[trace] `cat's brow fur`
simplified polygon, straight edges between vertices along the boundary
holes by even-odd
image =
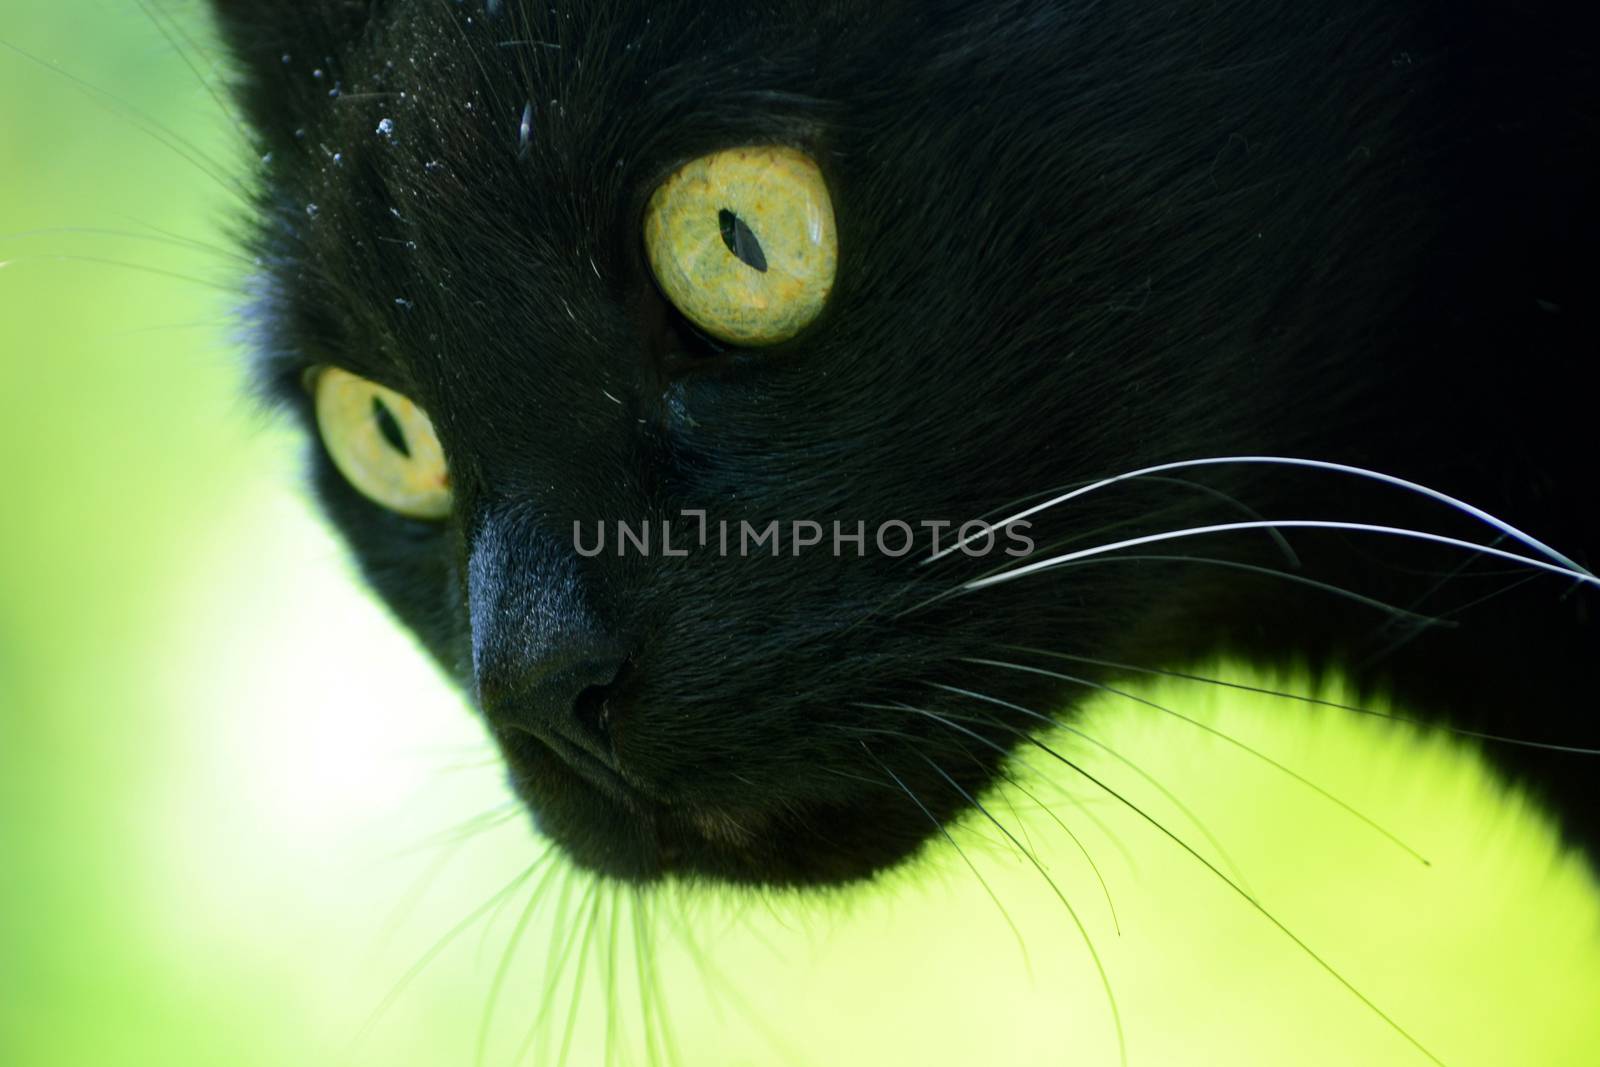
[[[577,557],[572,524],[658,521],[698,508],[716,520],[970,520],[1079,482],[1170,460],[1243,453],[1313,456],[1393,472],[1472,500],[1589,563],[1594,552],[1592,394],[1578,384],[1596,348],[1595,42],[1579,5],[1411,2],[716,2],[587,0],[484,6],[435,0],[216,0],[263,162],[250,240],[264,262],[256,307],[262,381],[304,416],[306,368],[337,364],[407,393],[432,415],[450,460],[458,514],[440,525],[392,516],[359,496],[316,450],[319,495],[379,594],[469,692],[505,695],[565,631],[595,632],[627,649],[613,739],[639,797],[620,804],[590,788],[539,745],[503,738],[516,784],[547,830],[582,863],[631,878],[678,870],[759,883],[835,881],[874,872],[914,850],[997,774],[997,753],[905,706],[943,714],[1009,749],[1037,721],[952,692],[972,689],[1021,707],[1069,714],[1082,689],[969,662],[1023,645],[1160,668],[1223,650],[1271,662],[1296,655],[1396,689],[1420,710],[1516,737],[1594,744],[1594,594],[1541,578],[1519,588],[1455,553],[1344,537],[1296,536],[1300,573],[1449,621],[1414,633],[1370,608],[1236,568],[1169,560],[1107,561],[929,603],[997,560],[801,556]],[[792,144],[817,158],[834,199],[841,245],[838,284],[822,319],[772,350],[706,353],[653,287],[639,237],[646,198],[673,167],[719,147]],[[1212,491],[1152,480],[1093,495],[1036,521],[1041,547],[1262,515],[1382,521],[1481,538],[1483,532],[1421,501],[1345,479],[1240,465],[1192,475]],[[1521,754],[1522,766],[1581,836],[1597,824],[1590,768],[1575,758]],[[1252,535],[1177,546],[1171,551],[1287,569],[1272,539]]]

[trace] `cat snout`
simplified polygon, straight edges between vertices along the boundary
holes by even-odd
[[[467,575],[467,604],[470,618],[473,677],[479,706],[495,732],[505,741],[524,744],[535,738],[581,775],[612,791],[623,790],[612,741],[611,723],[616,685],[626,659],[626,649],[595,612],[590,589],[571,552],[532,523],[527,509],[504,508],[485,513],[473,536]]]
[[[529,734],[542,741],[574,769],[589,776],[602,770],[607,777],[616,775],[616,761],[610,732],[614,685],[623,667],[624,655],[604,640],[576,637],[568,647],[547,654],[517,677],[499,673],[479,679],[479,698],[482,711],[496,730]]]

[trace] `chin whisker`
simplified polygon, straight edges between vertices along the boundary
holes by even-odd
[[[966,662],[1052,678],[1086,688],[1114,695],[1161,712],[1214,736],[1236,747],[1309,789],[1357,819],[1425,866],[1431,866],[1431,862],[1417,850],[1376,821],[1323,787],[1256,748],[1213,726],[1161,704],[1119,688],[1071,675],[1030,666],[983,658],[963,658]]]
[[[783,1061],[797,1062],[795,1054],[740,992],[738,983],[730,982],[695,936],[695,925],[690,917],[689,906],[693,897],[675,891],[683,887],[668,887],[657,891],[655,899],[661,900],[660,892],[668,892],[678,905],[677,935],[699,977],[698,989],[711,995],[713,1011],[721,1012],[726,1002],[766,1040]],[[670,1042],[669,1020],[663,1007],[660,1022],[672,1064],[680,1062],[677,1050]],[[770,909],[774,915],[783,918],[770,897],[755,898]]]
[[[1003,646],[1015,651],[1040,655],[1146,676],[1172,678],[1344,711],[1360,715],[1404,723],[1422,728],[1440,730],[1455,735],[1492,743],[1579,755],[1600,755],[1600,748],[1547,743],[1473,730],[1442,722],[1438,723],[1352,704],[1177,670],[1146,667],[1117,661],[1025,646]]]
[[[620,1048],[619,1035],[620,1014],[618,1010],[617,963],[619,916],[622,905],[621,893],[613,885],[608,895],[609,914],[606,926],[606,945],[599,961],[603,986],[605,990],[605,1028],[603,1061],[606,1067],[611,1067]]]
[[[411,966],[396,982],[352,1038],[346,1058],[352,1058],[372,1030],[416,978],[452,943],[462,934],[524,885],[536,872],[542,864],[549,861],[553,853],[547,850],[438,939]]]
[[[671,1033],[654,950],[655,944],[651,934],[655,928],[646,912],[650,899],[642,888],[633,887],[630,892],[630,917],[634,943],[634,962],[641,1009],[641,1027],[647,1062],[651,1064],[664,1063],[676,1064],[678,1060],[676,1045]]]
[[[544,1052],[544,1040],[548,1032],[546,1024],[555,1008],[567,967],[584,925],[581,920],[572,921],[574,881],[587,882],[575,908],[579,916],[598,890],[598,878],[571,867],[562,881],[552,929],[562,931],[560,942],[552,960],[546,964],[543,989],[538,1008],[511,1060],[514,1067],[522,1062],[535,1041],[539,1041],[541,1054],[536,1062],[547,1062]],[[582,991],[574,987],[572,997],[577,998]]]
[[[1247,880],[1229,852],[1211,830],[1185,802],[1136,763],[1078,727],[1008,701],[974,691],[936,683],[928,683],[933,687],[961,696],[991,704],[1023,715],[1053,727],[1062,729],[1092,744],[1131,770],[1175,807],[1179,812],[1205,839],[1215,852],[1221,862],[1242,886]],[[1027,736],[1026,731],[1019,731],[1014,727],[1006,726],[1007,730]],[[999,720],[986,716],[983,721],[999,724]]]
[[[573,1018],[582,995],[583,957],[593,930],[595,910],[599,903],[600,879],[568,866],[560,889],[552,929],[564,932],[551,964],[547,968],[539,1008],[526,1030],[510,1062],[514,1065],[522,1063],[535,1041],[539,1041],[541,1054],[535,1060],[539,1063],[551,1062],[544,1054],[544,1039],[548,1034],[546,1023],[555,1007],[567,968],[575,947],[582,943],[576,976],[571,988],[567,1028],[564,1034],[563,1047],[570,1040]],[[578,921],[569,921],[574,878],[588,882],[577,904]]]
[[[1120,937],[1122,932],[1115,905],[1108,885],[1096,861],[1081,840],[1070,827],[1054,810],[1014,776],[1002,770],[999,775],[1013,787],[1029,798],[1072,842],[1083,857],[1101,888],[1115,933]]]
[[[942,778],[972,807],[978,811],[1015,845],[1043,879],[1063,906],[1080,934],[1099,977],[1105,995],[1116,1036],[1120,1063],[1125,1067],[1127,1063],[1126,1039],[1119,1010],[1108,972],[1088,930],[1074,906],[1034,853],[1029,849],[975,797],[934,761],[918,750],[916,754],[938,775]],[[929,712],[936,719],[941,718],[937,714]]]
[[[1071,805],[1074,810],[1074,818],[1083,818],[1098,830],[1109,846],[1115,849],[1123,863],[1129,870],[1137,871],[1138,863],[1135,857],[1109,825],[1095,814],[1090,806],[1080,797],[1063,788],[1061,784],[1042,776],[1037,768],[1017,754],[1013,754],[1011,762],[1039,778],[1041,783],[1053,785],[1060,795],[1059,802]],[[1074,836],[1057,814],[1053,803],[1039,798],[1034,791],[1023,789],[1033,802],[1068,833],[1069,837]],[[1006,773],[1007,779],[1022,788],[1016,776]],[[1120,923],[1113,912],[1113,922],[1120,934]],[[1080,850],[1085,852],[1087,859],[1087,850],[1079,843]],[[1114,908],[1108,894],[1108,907]],[[1091,867],[1096,867],[1091,857]]]
[[[1242,885],[1234,880],[1171,830],[1089,772],[1030,735],[1027,740],[1112,796],[1171,840],[1210,871],[1267,920],[1323,970],[1394,1031],[1438,1067],[1445,1067],[1442,1061],[1405,1028],[1383,1010],[1330,963],[1291,930]]]
[[[1156,829],[1204,867],[1265,918],[1313,962],[1427,1059],[1441,1067],[1444,1063],[1396,1020],[1388,1014],[1266,907],[1239,881],[1229,875],[1182,838],[1106,782],[1030,733],[991,716],[984,716],[989,724],[1007,731],[1039,749],[1101,790]],[[989,743],[979,735],[941,715],[934,718],[954,729]],[[1020,711],[1029,711],[1006,702],[969,692],[969,695]],[[1114,752],[1078,731],[1073,731],[1114,756]],[[1038,713],[1029,713],[1042,718],[1049,718]]]
[[[867,739],[882,738],[894,740],[914,749],[923,739],[906,731],[876,726],[838,725],[837,729],[853,739],[865,749],[874,762],[880,761],[867,745]],[[909,793],[909,787],[902,779],[892,773],[887,766],[882,766],[889,779],[876,779],[830,767],[825,769],[831,776],[844,778],[887,789],[892,792]],[[943,821],[938,819],[915,794],[911,792],[910,797],[919,810],[933,822],[938,832],[960,851],[960,846],[950,839]],[[1009,851],[1011,844],[1004,844],[974,828],[967,830],[985,845]],[[853,706],[866,710],[882,709],[890,706],[861,703]],[[961,753],[975,763],[980,763],[964,746]],[[936,714],[930,711],[922,711],[928,715]]]
[[[571,994],[562,1033],[562,1040],[556,1060],[557,1067],[566,1067],[575,1033],[578,1010],[582,1001],[589,960],[600,915],[606,895],[605,891],[606,883],[598,877],[592,881],[588,896],[589,904],[586,916],[580,922],[583,932],[579,947]]]
[[[859,743],[862,749],[904,795],[927,817],[939,834],[955,851],[977,880],[989,898],[994,904],[1016,940],[1028,973],[1032,976],[1032,965],[1027,949],[1026,940],[1005,906],[975,863],[950,832],[943,820],[939,819],[904,781],[873,752],[864,739],[860,739]]]
[[[1117,935],[1121,936],[1120,922],[1107,884],[1098,865],[1076,834],[1056,812],[1015,776],[1001,768],[997,772],[1000,777],[1025,796],[1063,831],[1083,856],[1099,884],[1106,901],[1113,927]],[[898,776],[894,776],[888,767],[884,766],[863,740],[861,744],[871,758],[888,774],[892,777],[895,785],[903,792],[907,793],[913,801],[935,824],[939,831],[959,852],[960,848],[945,830],[944,824],[934,817]],[[873,727],[843,727],[847,732],[896,737],[903,740],[914,747],[919,739],[905,732]],[[888,784],[881,781],[830,768],[829,773],[876,785]],[[1019,829],[1026,835],[1026,826],[1008,794],[1006,800],[1018,822]],[[965,746],[957,743],[963,753],[976,764],[983,765]],[[920,707],[917,712],[933,717],[939,713]],[[1109,830],[1096,819],[1094,824],[1110,837]],[[870,704],[856,706],[870,709]],[[927,758],[923,753],[918,752],[919,757]],[[1027,951],[1023,945],[1025,961]]]
[[[401,928],[411,916],[448,865],[454,860],[469,838],[464,835],[446,844],[435,858],[413,882],[401,899],[391,911],[373,945],[371,956],[375,957],[387,949]]]
[[[954,789],[967,805],[984,816],[1040,875],[1067,911],[1085,944],[1103,987],[1118,1042],[1120,1061],[1126,1065],[1126,1044],[1119,1011],[1107,971],[1088,931],[1076,910],[1032,849],[933,759],[916,747],[917,738],[899,731],[872,730],[904,740],[913,753]],[[1031,976],[1032,968],[1024,937],[1000,899],[973,861],[947,828],[910,786],[873,752],[865,739],[857,739],[861,748],[893,785],[923,813],[971,871],[1013,932]],[[905,708],[915,711],[962,733],[970,735],[1004,754],[1004,749],[930,710]],[[1106,884],[1092,858],[1084,850],[1084,855],[1105,893],[1113,924],[1119,936],[1121,932]],[[1021,789],[1055,820],[1082,851],[1082,846],[1071,830],[1031,793],[1019,785]],[[839,771],[842,776],[879,785],[889,783]]]
[[[489,995],[484,1007],[476,1040],[474,1060],[475,1067],[483,1067],[486,1061],[489,1040],[492,1032],[494,1016],[519,945],[525,935],[545,891],[557,872],[564,869],[561,865],[552,863],[533,887],[504,948],[491,983]],[[486,933],[493,925],[492,921],[484,927]]]
[[[443,830],[432,834],[411,846],[386,854],[383,860],[397,860],[439,848],[456,849],[474,837],[517,819],[524,812],[521,804],[515,801],[506,801]]]

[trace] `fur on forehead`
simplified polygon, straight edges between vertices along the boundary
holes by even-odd
[[[633,263],[635,228],[617,223],[638,214],[656,180],[685,157],[734,141],[812,143],[829,106],[815,91],[823,21],[733,32],[714,4],[667,12],[662,6],[605,2],[546,7],[509,3],[474,13],[470,4],[391,3],[371,23],[314,4],[222,5],[221,22],[240,62],[240,94],[260,138],[264,160],[262,216],[255,240],[275,284],[262,318],[285,318],[294,342],[271,347],[346,352],[358,371],[390,379],[411,369],[384,362],[382,350],[402,347],[419,316],[397,319],[399,311],[447,312],[516,302],[516,281],[554,289],[566,270],[613,285]],[[484,252],[517,269],[515,276],[484,279]],[[292,384],[298,368],[269,360],[265,376]],[[567,306],[580,333],[594,333],[581,305]],[[371,293],[394,289],[393,301],[374,308]]]
[[[289,342],[268,350],[340,352],[361,371],[424,394],[444,384],[438,365],[420,375],[414,360],[450,346],[452,321],[465,308],[524,324],[516,281],[550,290],[581,277],[597,299],[638,280],[637,228],[627,224],[664,171],[697,152],[746,139],[843,147],[832,161],[845,247],[839,298],[869,294],[879,307],[911,307],[922,292],[966,293],[957,307],[895,323],[919,364],[859,358],[831,367],[832,375],[906,399],[904,374],[972,374],[967,355],[978,340],[990,347],[987,379],[1062,373],[1070,356],[1061,325],[1081,336],[1124,334],[1136,318],[1153,323],[1160,274],[1184,272],[1169,232],[1238,222],[1220,210],[1184,219],[1173,208],[1211,198],[1190,190],[1160,205],[1167,221],[1129,217],[1187,168],[1227,177],[1210,140],[1171,144],[1169,128],[1151,121],[1167,102],[1161,78],[1137,93],[1118,72],[1134,54],[1166,53],[1193,34],[1181,24],[1147,48],[1106,40],[1095,22],[1045,3],[877,5],[809,3],[764,5],[756,19],[735,5],[618,3],[458,5],[402,0],[379,6],[303,2],[222,6],[222,23],[242,62],[245,99],[267,150],[266,221],[260,237]],[[1039,98],[1039,69],[1058,67],[1066,40],[1083,66],[1083,99]],[[1127,383],[1161,370],[1158,359],[1142,355],[1104,380],[1073,385],[1127,406]],[[1126,246],[1118,261],[1077,273],[1063,246],[1104,242],[1113,231]],[[573,297],[559,310],[577,337],[605,337],[606,314]],[[822,405],[814,380],[789,379],[773,373],[765,387],[793,403]],[[1004,357],[1004,348],[1059,348],[1056,370]],[[1010,313],[979,336],[962,310],[1006,305]],[[948,226],[952,215],[984,218],[985,250]],[[1171,172],[1129,172],[1160,138]],[[1008,247],[1053,266],[1049,278],[1005,262]],[[1084,188],[1102,188],[1112,170],[1122,191],[1081,202]],[[295,356],[284,367],[269,359],[266,376],[295,380]],[[1196,64],[1228,37],[1216,29],[1210,46],[1191,43]],[[881,338],[851,334],[852,348],[869,352]],[[498,257],[498,276],[485,277],[484,254]],[[1251,300],[1249,294],[1217,291],[1213,301]]]

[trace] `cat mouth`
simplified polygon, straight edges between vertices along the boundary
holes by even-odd
[[[757,811],[738,812],[705,805],[671,804],[651,796],[596,756],[559,737],[544,737],[516,730],[496,732],[512,786],[540,833],[554,840],[576,863],[603,874],[635,881],[649,881],[673,873],[728,873],[750,865],[759,849],[764,820]]]
[[[577,744],[559,736],[550,736],[515,729],[494,731],[508,769],[513,789],[526,805],[535,807],[548,801],[547,793],[568,793],[592,803],[597,793],[602,800],[635,816],[648,818],[660,804],[606,762]]]
[[[573,743],[557,736],[532,739],[537,743],[543,744],[551,750],[569,770],[615,802],[631,808],[639,808],[645,803],[637,790],[626,781],[622,775],[595,756]]]

